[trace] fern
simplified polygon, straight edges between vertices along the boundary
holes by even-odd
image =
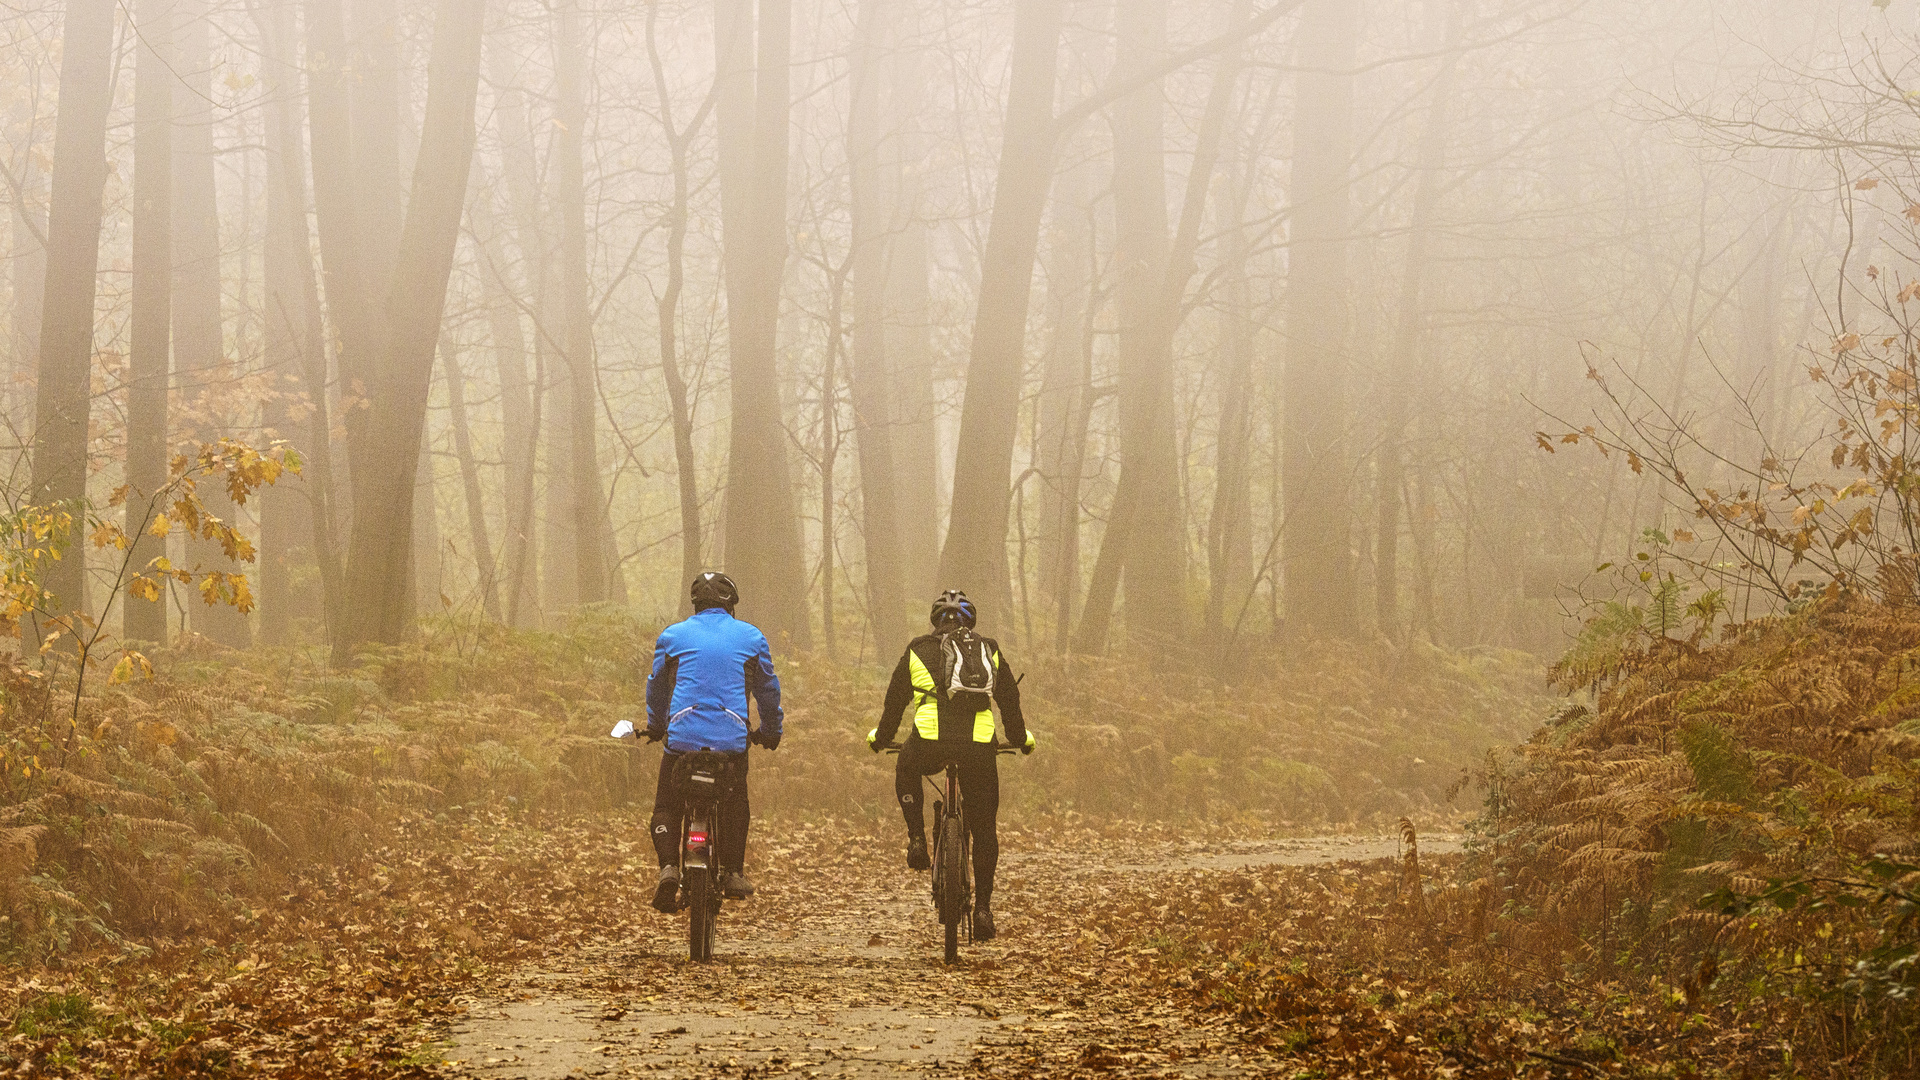
[[[1644,635],[1645,608],[1617,601],[1607,601],[1599,614],[1588,620],[1572,647],[1550,670],[1550,677],[1555,683],[1570,689],[1582,689],[1614,674],[1629,651]]]

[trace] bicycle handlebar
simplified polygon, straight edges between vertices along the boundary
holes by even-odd
[[[989,744],[998,755],[1009,755],[1018,753],[1020,747],[1002,742],[996,739],[993,743]],[[872,744],[876,751],[892,754],[899,754],[904,748],[904,743],[900,742],[893,743],[880,743]]]

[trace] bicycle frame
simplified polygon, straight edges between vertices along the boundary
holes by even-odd
[[[682,817],[680,864],[682,873],[681,906],[689,911],[689,959],[696,961],[711,960],[716,936],[716,918],[721,906],[717,860],[721,817],[720,806],[725,785],[730,781],[729,764],[724,756],[707,751],[698,751],[677,767],[686,770],[685,781],[686,800]]]
[[[968,945],[973,943],[972,907],[974,886],[971,857],[971,835],[966,823],[957,762],[949,761],[944,767],[944,789],[935,787],[934,832],[931,845],[931,890],[936,912],[944,927],[945,963],[957,963],[960,929],[964,925]],[[1012,754],[1016,749],[997,740],[990,744],[998,755]],[[880,745],[887,753],[896,755],[903,749],[904,743]],[[923,786],[932,783],[931,774],[921,777]]]

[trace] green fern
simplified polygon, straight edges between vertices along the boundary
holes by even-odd
[[[1554,682],[1568,689],[1584,688],[1613,674],[1646,631],[1646,612],[1643,607],[1610,600],[1603,605],[1599,614],[1588,620],[1572,647],[1549,671]]]

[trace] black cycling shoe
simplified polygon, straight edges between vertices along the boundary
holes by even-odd
[[[752,895],[756,890],[740,870],[723,872],[720,882],[721,895],[728,899],[744,899]]]
[[[660,868],[658,882],[651,904],[658,911],[671,914],[679,911],[678,894],[682,879],[680,868],[676,865],[669,865]]]
[[[990,908],[985,905],[980,905],[975,908],[972,919],[972,940],[976,942],[984,942],[996,938],[996,930]]]
[[[924,836],[917,836],[910,839],[907,851],[907,862],[910,869],[916,871],[928,871],[931,865],[927,845]]]

